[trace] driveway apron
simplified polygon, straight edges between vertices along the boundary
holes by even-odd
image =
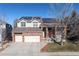
[[[0,55],[1,55],[5,56],[3,55],[8,56],[6,55],[11,56],[9,55],[14,56],[18,56],[16,55],[22,56],[26,56],[24,55],[28,56],[39,55],[40,51],[40,43],[26,43],[20,42],[22,43],[11,43],[10,46],[1,52],[0,51]]]

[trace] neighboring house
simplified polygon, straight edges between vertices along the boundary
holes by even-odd
[[[11,34],[9,35],[9,33],[11,33],[11,30],[7,30],[11,28],[11,25],[9,24],[8,23],[2,20],[0,20],[0,42],[4,42],[6,40],[9,41],[10,38],[8,38],[8,37],[11,37]],[[10,27],[8,27],[10,25]],[[12,40],[12,37],[11,40]],[[9,36],[7,37],[7,36]]]
[[[13,41],[16,42],[40,42],[42,40],[43,32],[40,28],[39,28],[42,22],[42,19],[39,17],[21,17],[20,19],[16,20],[15,25],[14,23],[13,36]]]
[[[48,18],[34,17],[20,17],[22,18],[18,19],[14,22],[13,35],[13,41],[16,42],[38,42],[42,41],[43,38],[49,38],[50,36],[50,39],[52,35],[53,37],[57,32],[59,30],[55,29],[59,27],[61,28],[65,28],[65,26],[62,22],[62,25],[61,22],[54,18]],[[62,31],[63,31],[63,30],[62,29]]]

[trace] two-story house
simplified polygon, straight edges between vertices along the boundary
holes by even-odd
[[[43,32],[40,28],[39,28],[42,22],[42,19],[39,17],[21,17],[20,19],[16,20],[15,25],[14,23],[13,36],[13,41],[16,42],[40,42],[42,40]]]
[[[61,33],[63,33],[58,35],[62,35],[66,36],[66,29],[65,31],[66,27],[64,23],[61,23],[61,21],[59,21],[55,18],[48,18],[34,17],[20,17],[22,18],[18,19],[14,22],[13,35],[13,41],[16,42],[39,42],[43,40],[43,38],[47,39],[52,37],[53,36],[58,36],[56,35],[60,32]]]

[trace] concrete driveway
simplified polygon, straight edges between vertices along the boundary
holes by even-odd
[[[79,57],[79,52],[40,52],[40,49],[45,46],[46,42],[45,44],[45,41],[44,41],[40,43],[21,43],[23,42],[19,43],[10,43],[10,46],[8,47],[4,50],[0,52],[0,56],[62,56],[60,55],[65,56],[66,55],[67,56],[72,55],[76,55],[77,56],[78,55]]]
[[[62,56],[68,55],[66,56],[72,55],[76,55],[77,56],[78,55],[79,57],[79,52],[40,52],[40,49],[47,43],[42,42],[40,43],[10,43],[10,46],[8,47],[4,50],[0,52],[0,56],[55,56],[53,55],[57,56],[55,55],[59,56],[64,55]]]
[[[5,56],[18,56],[16,55],[22,56],[26,56],[24,55],[28,56],[39,55],[41,47],[40,43],[24,43],[20,42],[22,43],[11,43],[10,46],[1,52],[0,51],[0,55]]]

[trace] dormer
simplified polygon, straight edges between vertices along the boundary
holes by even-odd
[[[39,21],[35,20],[34,19],[31,23],[33,24],[33,27],[40,27],[40,23],[41,24]]]
[[[26,25],[27,21],[22,19],[22,21],[21,19],[18,23],[17,21],[17,27],[26,27]]]

